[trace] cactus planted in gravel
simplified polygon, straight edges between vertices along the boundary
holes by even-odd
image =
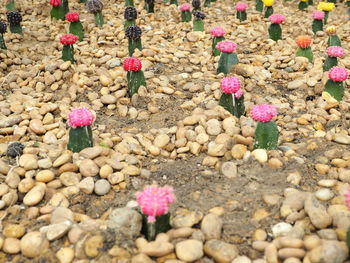
[[[306,57],[309,61],[311,64],[313,61],[313,54],[311,49],[311,45],[312,41],[311,37],[307,36],[299,36],[296,40],[296,42],[299,48],[298,49],[296,53],[296,56],[299,56]]]
[[[69,133],[69,141],[67,147],[70,151],[75,152],[79,152],[84,149],[93,146],[93,142],[91,125],[92,125],[95,119],[94,114],[87,108],[84,107],[80,108],[76,108],[71,111],[68,116],[68,125],[71,127]]]
[[[179,8],[181,12],[181,21],[184,22],[190,22],[192,18],[191,11],[190,13],[191,7],[192,6],[187,3],[183,3],[185,4],[182,4]]]
[[[274,2],[274,0],[263,0],[263,2],[266,8],[265,10],[265,14],[264,17],[267,18],[273,14],[274,10],[272,6]]]
[[[247,19],[247,15],[246,10],[248,7],[249,6],[245,3],[241,2],[237,2],[235,7],[237,12],[236,16],[241,22],[246,20]]]
[[[71,34],[65,34],[60,37],[60,43],[64,45],[63,47],[62,54],[62,59],[65,61],[70,61],[73,63],[75,62],[74,55],[74,51],[73,44],[75,44],[78,39],[79,38],[75,35]]]
[[[327,40],[328,47],[333,46],[341,46],[341,40],[339,38],[336,33],[336,28],[335,26],[331,26],[326,28],[326,32],[329,36],[328,41]]]
[[[269,18],[269,20],[271,23],[268,30],[270,38],[275,41],[282,39],[282,30],[280,24],[284,22],[285,21],[285,17],[283,15],[279,14],[272,14]]]
[[[257,11],[262,12],[263,10],[264,4],[262,0],[256,0],[255,9]]]
[[[348,73],[346,69],[341,67],[333,67],[329,70],[328,75],[328,81],[326,82],[324,91],[328,93],[338,101],[341,101],[344,95],[344,82],[348,77]]]
[[[193,0],[192,3],[193,11],[200,11],[201,9],[201,4],[200,0]]]
[[[101,27],[103,26],[104,22],[104,18],[102,14],[103,4],[100,0],[88,0],[88,2],[86,4],[88,12],[94,14],[95,18],[95,22],[96,26]]]
[[[300,0],[298,5],[298,9],[304,11],[308,6],[308,0]]]
[[[151,241],[155,239],[156,235],[160,233],[167,232],[171,228],[169,220],[170,219],[169,208],[170,204],[175,201],[175,197],[173,193],[173,188],[168,186],[160,187],[153,185],[144,188],[142,192],[136,193],[136,198],[141,211],[143,215],[143,220],[142,233],[144,233],[147,239],[147,240]]]
[[[124,59],[123,66],[124,70],[127,71],[128,91],[129,96],[131,97],[138,92],[138,90],[140,86],[145,86],[146,88],[146,83],[143,71],[141,70],[142,66],[142,65],[141,61],[137,58],[131,57]]]
[[[7,31],[7,26],[5,22],[4,21],[0,21],[0,49],[7,49],[3,34]]]
[[[255,136],[254,149],[261,149],[272,150],[277,148],[279,134],[278,129],[276,123],[272,119],[277,115],[277,111],[275,105],[263,104],[259,104],[261,105],[256,105],[252,107],[251,114],[253,120],[258,122],[255,131]]]
[[[194,11],[193,14],[193,31],[199,31],[203,32],[204,30],[204,23],[203,19],[205,18],[205,14],[202,12],[198,11]]]
[[[225,32],[223,28],[219,26],[216,26],[210,30],[211,35],[213,36],[212,45],[212,50],[213,56],[219,56],[220,54],[220,52],[216,47],[217,44],[222,41],[226,39],[224,38]]]
[[[335,4],[331,2],[320,2],[317,7],[317,9],[323,11],[325,13],[324,20],[324,25],[327,24],[328,19],[329,15],[329,11],[330,12],[335,8]]]
[[[71,23],[70,24],[69,29],[69,33],[73,34],[77,36],[79,41],[82,41],[84,37],[84,30],[82,25],[80,21],[80,18],[78,12],[70,12],[66,14],[66,20]]]
[[[7,0],[6,5],[7,12],[8,11],[12,11],[16,10],[15,7],[15,1],[13,0]]]
[[[244,115],[245,111],[244,100],[243,91],[241,88],[241,84],[240,80],[236,77],[225,77],[221,82],[220,86],[222,93],[221,97],[220,98],[219,105],[221,106],[238,118],[240,118],[240,116]]]
[[[125,35],[128,39],[128,46],[129,56],[132,56],[136,48],[140,50],[142,50],[141,35],[142,33],[141,28],[135,25],[136,26],[130,26],[125,29]]]
[[[130,6],[134,6],[134,1],[132,0],[125,0],[125,5],[126,7]]]
[[[125,8],[124,13],[125,22],[124,23],[124,28],[128,28],[127,27],[136,25],[135,21],[137,18],[138,13],[137,12],[136,8],[133,6],[129,6]]]
[[[221,53],[220,58],[218,64],[217,73],[224,73],[226,76],[230,69],[234,64],[238,64],[238,58],[236,53],[235,52],[237,47],[236,43],[229,41],[225,40],[220,42],[216,45],[216,47]]]
[[[322,11],[317,10],[312,13],[313,22],[312,25],[312,30],[315,34],[319,31],[323,31],[323,20],[325,16],[325,13]]]
[[[145,11],[146,9],[148,13],[154,13],[154,0],[145,0],[145,7],[144,5]]]
[[[327,55],[328,55],[323,65],[323,70],[326,71],[330,70],[333,67],[338,65],[338,61],[337,58],[339,57],[343,57],[345,53],[343,48],[338,46],[332,46],[327,49]]]
[[[49,2],[52,7],[50,14],[51,18],[59,19],[64,20],[65,18],[65,16],[63,6],[61,2],[61,0],[50,0],[50,2]]]
[[[7,21],[8,21],[11,33],[16,33],[21,34],[23,33],[21,25],[22,18],[21,14],[17,11],[11,11],[7,12]]]

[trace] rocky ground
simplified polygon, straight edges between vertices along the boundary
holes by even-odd
[[[350,214],[343,200],[350,183],[349,118],[350,95],[347,91],[341,104],[321,94],[327,77],[322,70],[328,36],[321,31],[313,37],[314,64],[309,64],[306,59],[294,55],[297,47],[293,39],[302,34],[311,34],[311,7],[305,12],[297,10],[297,3],[279,2],[274,4],[275,12],[287,16],[283,26],[283,40],[276,42],[268,39],[267,31],[268,23],[254,8],[254,2],[249,2],[248,21],[241,23],[235,18],[234,2],[219,0],[204,10],[206,33],[192,32],[192,23],[181,23],[178,7],[157,2],[154,14],[146,14],[142,2],[136,2],[139,15],[137,23],[142,29],[143,50],[134,55],[141,58],[148,85],[131,99],[127,97],[126,76],[121,65],[127,54],[127,41],[124,36],[123,21],[124,4],[105,0],[104,16],[107,23],[101,28],[95,27],[93,18],[77,0],[70,0],[71,11],[78,11],[85,28],[85,39],[75,46],[76,65],[60,60],[62,47],[58,40],[60,35],[67,32],[68,23],[49,19],[50,6],[46,0],[30,0],[17,3],[23,17],[24,36],[5,33],[8,50],[0,52],[0,153],[2,157],[0,161],[0,213],[2,234],[0,238],[0,262],[59,262],[178,263],[185,262],[208,263],[341,263],[346,261],[348,250],[344,242],[350,222]],[[246,108],[264,102],[276,105],[279,113],[276,121],[280,130],[279,149],[272,151],[252,150],[255,122],[248,116],[238,120],[218,105],[222,74],[216,75],[217,59],[211,56],[211,37],[208,30],[217,25],[223,26],[227,33],[226,38],[237,43],[240,64],[231,69],[231,74],[239,77],[244,84]],[[136,209],[134,193],[152,182],[174,186],[177,200],[172,209],[172,230],[158,236],[156,241],[148,243],[140,234],[140,218]],[[68,131],[67,116],[72,107],[85,106],[94,110],[97,116],[93,129],[95,147],[74,154],[66,150]],[[343,2],[330,15],[329,24],[335,26],[346,51],[350,48],[350,24]],[[20,140],[25,146],[24,154],[16,159],[6,156],[8,143]],[[350,70],[349,52],[339,63]],[[1,8],[2,18],[6,11]]]

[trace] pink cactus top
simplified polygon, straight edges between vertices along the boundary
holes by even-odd
[[[219,42],[216,46],[216,47],[220,52],[227,53],[231,53],[235,52],[237,45],[237,44],[231,41],[224,40],[224,41]]]
[[[61,44],[66,45],[71,45],[75,44],[78,39],[78,37],[73,34],[65,34],[61,36],[59,40],[60,40]]]
[[[142,192],[136,193],[136,198],[140,208],[143,214],[147,215],[147,220],[151,223],[156,221],[156,217],[166,214],[169,210],[169,205],[175,201],[175,197],[173,193],[173,188],[167,186],[163,187],[159,187],[155,185],[153,185],[144,188]]]
[[[350,190],[349,188],[346,194],[345,193],[346,200],[346,204],[349,210],[350,210]]]
[[[285,21],[285,17],[283,15],[279,14],[273,14],[269,17],[269,21],[274,24],[280,24],[284,22]]]
[[[325,13],[322,11],[317,10],[313,12],[312,15],[313,19],[318,20],[323,20],[325,16]]]
[[[123,67],[125,71],[140,71],[142,67],[142,65],[141,61],[137,58],[133,57],[128,57],[130,58],[126,58],[123,63]]]
[[[191,5],[187,3],[183,3],[185,4],[180,5],[179,10],[182,12],[186,11],[190,11],[191,9]]]
[[[257,121],[258,122],[270,122],[273,118],[273,117],[277,115],[277,111],[275,106],[274,105],[266,104],[259,104],[261,105],[256,105],[252,107],[251,113],[253,120]]]
[[[247,4],[243,2],[237,2],[236,7],[235,5],[236,11],[241,12],[246,11],[247,7],[248,9],[248,4]]]
[[[240,91],[241,84],[240,80],[236,77],[224,77],[226,78],[222,79],[220,87],[223,93],[229,94],[236,93],[239,89]]]
[[[223,28],[219,26],[217,26],[213,27],[210,31],[210,34],[214,37],[221,37],[225,35],[225,32]]]
[[[343,57],[345,53],[344,49],[342,47],[336,46],[332,46],[327,49],[327,55],[331,57]]]
[[[59,0],[50,0],[49,4],[54,7],[57,7],[61,5],[61,1]]]
[[[85,107],[81,107],[83,108],[75,108],[69,113],[68,118],[68,125],[73,128],[75,128],[90,125],[94,122],[95,118],[95,117],[91,111],[87,108]]]
[[[242,95],[243,97],[244,91],[241,89],[239,89],[239,90],[235,92],[234,97],[235,95],[235,98],[239,99]]]
[[[346,69],[345,68],[334,66],[336,67],[333,67],[329,70],[328,75],[329,79],[335,82],[339,82],[347,80],[348,76],[348,73]]]
[[[70,12],[65,15],[67,16],[65,16],[67,21],[72,22],[76,22],[80,20],[79,13],[77,12]]]

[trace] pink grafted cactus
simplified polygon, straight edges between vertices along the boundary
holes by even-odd
[[[246,10],[248,7],[249,6],[245,3],[241,2],[237,2],[236,6],[235,7],[237,11],[241,12],[246,11]]]
[[[332,67],[329,71],[328,75],[329,79],[335,82],[340,82],[345,81],[348,77],[348,73],[345,68],[339,67]]]
[[[225,40],[220,42],[216,45],[216,47],[220,52],[227,53],[231,53],[235,52],[237,45],[236,43],[229,41]]]
[[[314,11],[312,14],[313,19],[318,20],[323,20],[325,16],[325,13],[322,11],[316,10],[318,11]]]
[[[223,28],[219,26],[217,26],[213,27],[210,31],[210,34],[214,37],[221,37],[225,35],[225,32]]]
[[[327,49],[327,55],[331,57],[343,57],[345,52],[343,48],[338,46],[332,46]]]
[[[253,106],[251,111],[252,119],[258,122],[269,122],[277,115],[277,111],[275,106],[274,105],[266,104],[262,104]]]
[[[68,125],[73,128],[74,128],[91,125],[95,119],[95,117],[89,109],[85,107],[81,107],[83,108],[76,108],[71,111],[68,116]]]
[[[240,80],[236,77],[225,77],[221,82],[221,83],[220,87],[223,93],[229,94],[236,93],[239,89],[240,91],[241,84]]]
[[[244,92],[242,89],[238,89],[240,90],[236,91],[234,97],[235,95],[235,98],[239,99],[241,97],[243,97],[241,96],[245,93]]]
[[[169,209],[169,205],[175,201],[175,196],[173,193],[173,188],[168,186],[163,187],[159,187],[155,185],[153,185],[144,188],[142,192],[136,193],[136,198],[139,206],[143,214],[147,215],[147,220],[150,224],[156,221],[156,217],[161,216],[168,213]]]
[[[191,5],[187,3],[182,4],[179,8],[180,11],[182,12],[186,11],[190,11],[191,9]]]
[[[350,210],[350,188],[345,195],[346,199],[346,204],[349,210]]]
[[[283,15],[279,14],[273,14],[269,17],[269,21],[274,24],[280,24],[284,22],[285,21],[285,17]]]

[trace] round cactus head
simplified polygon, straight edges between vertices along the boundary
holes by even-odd
[[[341,82],[347,80],[348,77],[348,73],[346,69],[345,68],[334,66],[336,67],[332,67],[329,71],[328,74],[329,79],[335,82]]]
[[[193,15],[197,20],[201,20],[205,19],[205,14],[202,12],[198,11],[194,11],[193,14]]]
[[[76,35],[72,34],[65,34],[61,36],[60,39],[59,38],[61,44],[66,45],[71,45],[75,44],[78,39],[78,37]]]
[[[247,7],[248,9],[248,4],[247,4],[243,2],[237,2],[235,7],[236,9],[236,11],[241,12],[246,11]]]
[[[61,0],[50,0],[50,2],[49,2],[51,6],[56,7],[60,6],[61,4]]]
[[[345,53],[344,48],[337,46],[332,46],[328,48],[327,49],[327,55],[330,57],[343,57]]]
[[[333,10],[335,8],[335,4],[332,2],[320,2],[317,7],[318,10],[329,12]]]
[[[242,89],[238,89],[240,90],[236,91],[234,95],[236,99],[237,98],[238,99],[243,96],[244,92]]]
[[[273,5],[274,4],[274,0],[263,0],[264,5],[268,7]]]
[[[65,16],[67,21],[70,22],[76,22],[80,20],[79,13],[77,12],[70,12],[65,15],[67,16]]]
[[[213,27],[210,31],[210,34],[214,37],[221,37],[225,35],[225,31],[222,27],[218,26]]]
[[[201,4],[200,0],[193,0],[192,3],[193,8],[198,8],[202,5]]]
[[[69,113],[68,118],[68,125],[73,128],[74,128],[91,125],[94,122],[95,118],[94,114],[87,108],[85,107],[81,107],[83,108],[75,108]]]
[[[99,0],[88,0],[88,3],[87,1],[86,5],[88,12],[93,13],[97,13],[102,11],[103,7],[103,3]]]
[[[252,119],[258,122],[269,122],[277,115],[277,111],[275,106],[274,105],[266,104],[262,104],[253,106],[251,111]]]
[[[326,28],[326,33],[329,35],[335,35],[336,33],[336,27],[334,26],[330,26]]]
[[[140,27],[135,25],[134,26],[130,26],[125,29],[125,36],[130,39],[135,40],[140,39],[141,37],[142,32]]]
[[[285,17],[283,15],[279,14],[271,14],[273,15],[269,16],[269,21],[273,24],[280,24],[284,22],[285,21]]]
[[[236,77],[226,77],[221,81],[220,86],[220,87],[223,93],[229,94],[236,93],[239,89],[240,91],[241,84],[240,80]]]
[[[325,16],[325,13],[323,11],[317,10],[312,13],[312,18],[316,20],[323,20]]]
[[[0,20],[0,34],[4,34],[7,30],[7,26],[5,22]]]
[[[133,6],[129,6],[125,8],[124,13],[124,18],[127,20],[135,20],[137,17],[137,13],[138,15],[136,8]]]
[[[191,9],[191,5],[187,3],[183,3],[185,4],[180,5],[179,10],[182,12],[186,11],[190,11]]]
[[[20,13],[17,11],[11,11],[7,12],[7,21],[8,21],[10,25],[16,25],[20,24],[21,20],[22,22],[22,17]]]
[[[305,48],[311,47],[310,46],[312,42],[312,40],[310,36],[299,36],[296,40],[296,42],[298,46],[298,47],[306,49]]]
[[[142,67],[142,65],[141,61],[137,58],[133,57],[129,57],[124,60],[123,65],[124,70],[129,72],[130,71],[140,71]]]
[[[235,42],[230,41],[225,40],[220,42],[216,45],[216,47],[220,52],[227,53],[231,53],[235,52],[237,46]]]

